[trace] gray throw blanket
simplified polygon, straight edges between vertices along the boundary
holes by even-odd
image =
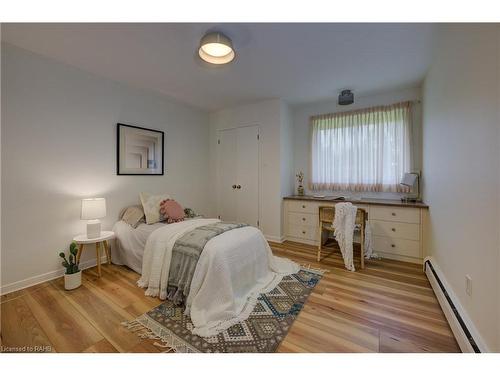
[[[192,279],[200,256],[207,242],[214,237],[231,230],[247,226],[247,224],[222,222],[199,227],[185,234],[176,241],[173,247],[168,281],[167,294],[168,299],[179,305],[184,303],[189,293]]]

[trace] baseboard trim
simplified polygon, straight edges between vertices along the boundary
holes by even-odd
[[[22,280],[1,286],[0,291],[0,295],[3,295],[33,286],[38,284],[58,278],[64,275],[65,271],[63,267],[61,269],[54,271],[49,272],[44,274],[35,276]],[[97,262],[95,258],[87,261],[80,263],[80,269],[82,270],[90,268],[96,266]],[[106,256],[102,256],[101,260],[101,264],[105,264],[107,260]]]
[[[396,260],[404,262],[422,265],[424,261],[420,258],[409,257],[407,256],[397,254],[393,254],[385,252],[380,252],[375,250],[373,251],[383,259],[387,259]]]
[[[439,267],[432,257],[426,257],[424,260],[424,271],[431,285],[448,322],[456,340],[462,352],[469,353],[491,352],[487,346],[471,320],[451,288]]]
[[[318,246],[318,241],[314,240],[309,240],[301,238],[293,237],[289,236],[285,236],[284,239],[284,240],[293,242],[303,244],[314,246]]]
[[[279,236],[281,237],[269,235],[264,235],[266,239],[267,240],[272,242],[283,243],[285,239],[284,236]]]

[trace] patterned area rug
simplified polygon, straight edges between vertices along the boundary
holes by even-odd
[[[311,292],[320,280],[322,273],[317,271],[302,268],[298,273],[284,277],[275,289],[259,296],[257,304],[248,319],[231,327],[215,336],[205,338],[190,333],[193,326],[189,316],[183,314],[184,308],[173,305],[169,300],[131,322],[123,323],[128,328],[136,332],[140,337],[159,340],[162,344],[156,343],[157,346],[169,348],[165,351],[188,352],[221,353],[239,353],[243,352],[266,353],[275,352],[281,342],[285,337]]]

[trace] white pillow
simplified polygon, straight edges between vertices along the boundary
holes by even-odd
[[[147,193],[141,192],[140,195],[141,202],[143,207],[146,219],[146,224],[153,224],[166,219],[160,213],[160,204],[163,200],[170,199],[169,195],[165,193],[164,194],[154,195]]]
[[[144,222],[144,218],[145,216],[144,211],[142,206],[138,205],[133,205],[135,206],[130,206],[123,210],[121,217],[121,221],[122,220],[128,224],[133,228],[137,228],[137,227],[141,221]]]

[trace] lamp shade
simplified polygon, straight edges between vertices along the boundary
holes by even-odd
[[[418,176],[418,174],[414,173],[405,173],[401,182],[401,185],[412,187],[414,186],[417,180]]]
[[[235,54],[231,40],[223,34],[218,32],[207,33],[200,41],[200,46],[198,51],[200,58],[209,63],[217,65],[226,64],[230,62],[235,58]]]
[[[106,202],[104,198],[92,198],[88,199],[82,199],[81,212],[81,220],[92,220],[102,218],[106,216]]]

